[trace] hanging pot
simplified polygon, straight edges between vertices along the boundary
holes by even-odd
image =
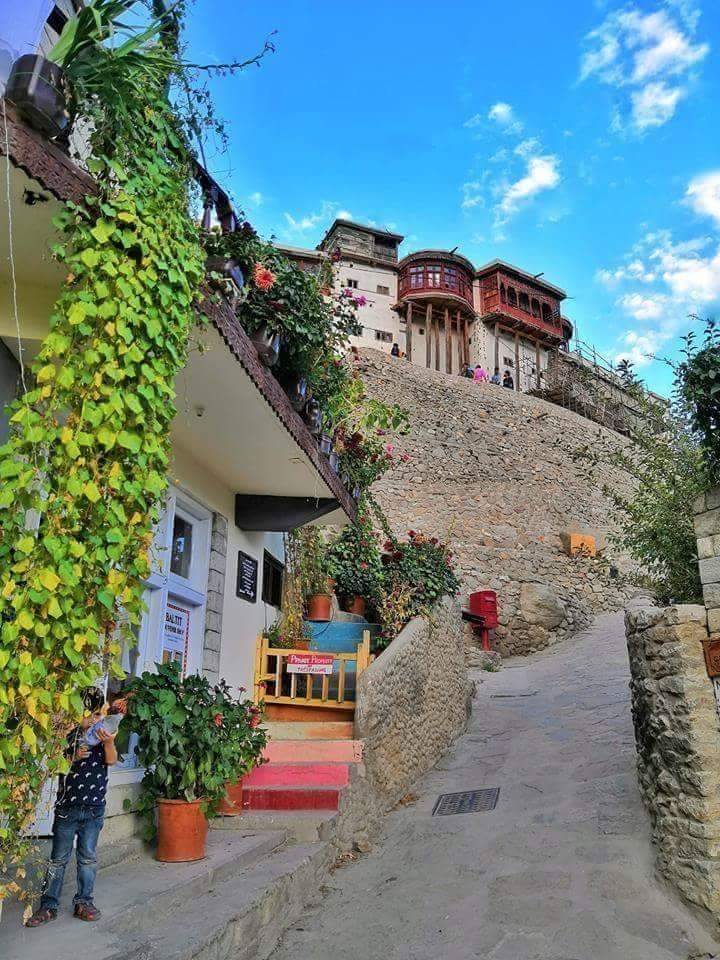
[[[359,501],[361,494],[361,487],[356,484],[353,488],[352,492],[352,496],[354,500]]]
[[[332,452],[332,438],[328,434],[322,433],[319,439],[319,448],[321,453],[328,455]]]
[[[242,814],[243,808],[243,782],[241,777],[239,780],[233,783],[229,782],[225,784],[225,795],[218,808],[217,812],[219,816],[238,816]]]
[[[292,384],[287,393],[292,407],[298,412],[302,411],[308,400],[308,386],[306,378],[300,378]]]
[[[337,474],[339,470],[339,456],[336,451],[332,451],[329,455],[328,460],[330,466],[333,471]]]
[[[354,595],[347,607],[347,612],[364,617],[366,612],[366,602],[365,598],[359,595]]]
[[[349,488],[351,480],[349,475],[345,471],[341,476],[341,481],[344,487],[347,489]]]
[[[307,600],[307,620],[314,621],[328,622],[331,618],[331,603],[332,599],[330,594],[319,594],[310,595]]]
[[[310,432],[314,436],[319,436],[322,428],[322,415],[320,405],[316,400],[312,399],[306,403],[303,418]]]
[[[70,121],[66,97],[67,81],[63,69],[42,56],[28,54],[20,57],[14,62],[9,75],[4,96],[15,105],[23,118],[35,129],[49,138],[57,137],[69,127]]]
[[[244,276],[242,271],[235,260],[221,255],[211,255],[206,260],[206,271],[209,272],[217,273],[233,281],[240,291],[244,285]]]
[[[268,329],[267,324],[262,324],[250,337],[257,351],[259,358],[264,365],[269,368],[273,367],[277,363],[280,353],[280,335],[277,333],[273,333]]]
[[[157,840],[156,859],[163,862],[188,862],[204,858],[208,824],[202,806],[203,801],[199,800],[191,801],[159,799],[157,803],[158,831]]]

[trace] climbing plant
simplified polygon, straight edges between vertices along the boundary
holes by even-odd
[[[167,483],[170,423],[175,413],[173,379],[185,362],[194,301],[203,272],[203,257],[195,225],[189,216],[190,164],[184,139],[165,95],[174,64],[173,49],[154,39],[151,70],[145,69],[141,50],[132,58],[114,56],[113,49],[94,44],[98,70],[91,70],[88,55],[77,59],[84,76],[68,67],[76,101],[89,123],[92,155],[87,162],[98,192],[78,204],[68,203],[57,220],[59,239],[52,252],[68,273],[32,372],[32,385],[13,406],[11,438],[0,450],[0,898],[18,891],[28,841],[23,839],[43,780],[65,767],[61,746],[63,730],[82,715],[81,691],[96,680],[119,653],[118,612],[121,607],[131,625],[138,622],[142,609],[142,581],[150,572],[152,534]]]

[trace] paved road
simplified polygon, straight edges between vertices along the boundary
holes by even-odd
[[[720,955],[720,949],[682,905],[655,880],[648,823],[636,786],[622,617],[600,617],[592,630],[541,655],[509,661],[498,675],[481,674],[470,727],[452,751],[416,788],[417,802],[394,811],[385,821],[384,836],[373,852],[356,863],[335,872],[325,901],[284,937],[272,960],[338,960],[471,960],[675,960]],[[495,811],[444,817],[430,817],[438,793],[499,785],[500,799]]]

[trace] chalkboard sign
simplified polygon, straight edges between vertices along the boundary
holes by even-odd
[[[238,551],[238,562],[236,592],[236,596],[255,604],[257,597],[258,575],[258,560],[242,551]]]

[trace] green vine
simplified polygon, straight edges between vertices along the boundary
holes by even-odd
[[[150,571],[153,530],[167,484],[170,424],[175,413],[173,381],[185,362],[197,291],[204,271],[197,229],[189,216],[190,165],[185,143],[165,94],[172,56],[154,58],[152,71],[142,73],[141,57],[113,71],[111,52],[102,48],[103,63],[84,99],[82,77],[75,86],[75,97],[92,123],[92,158],[87,162],[99,192],[80,204],[68,203],[56,222],[61,237],[52,252],[68,273],[50,320],[50,331],[33,366],[34,387],[13,405],[11,440],[0,449],[0,853],[0,899],[17,892],[29,841],[23,838],[43,781],[64,768],[61,746],[63,732],[83,714],[81,691],[98,679],[121,650],[116,623],[121,606],[132,625],[142,616],[142,581]]]

